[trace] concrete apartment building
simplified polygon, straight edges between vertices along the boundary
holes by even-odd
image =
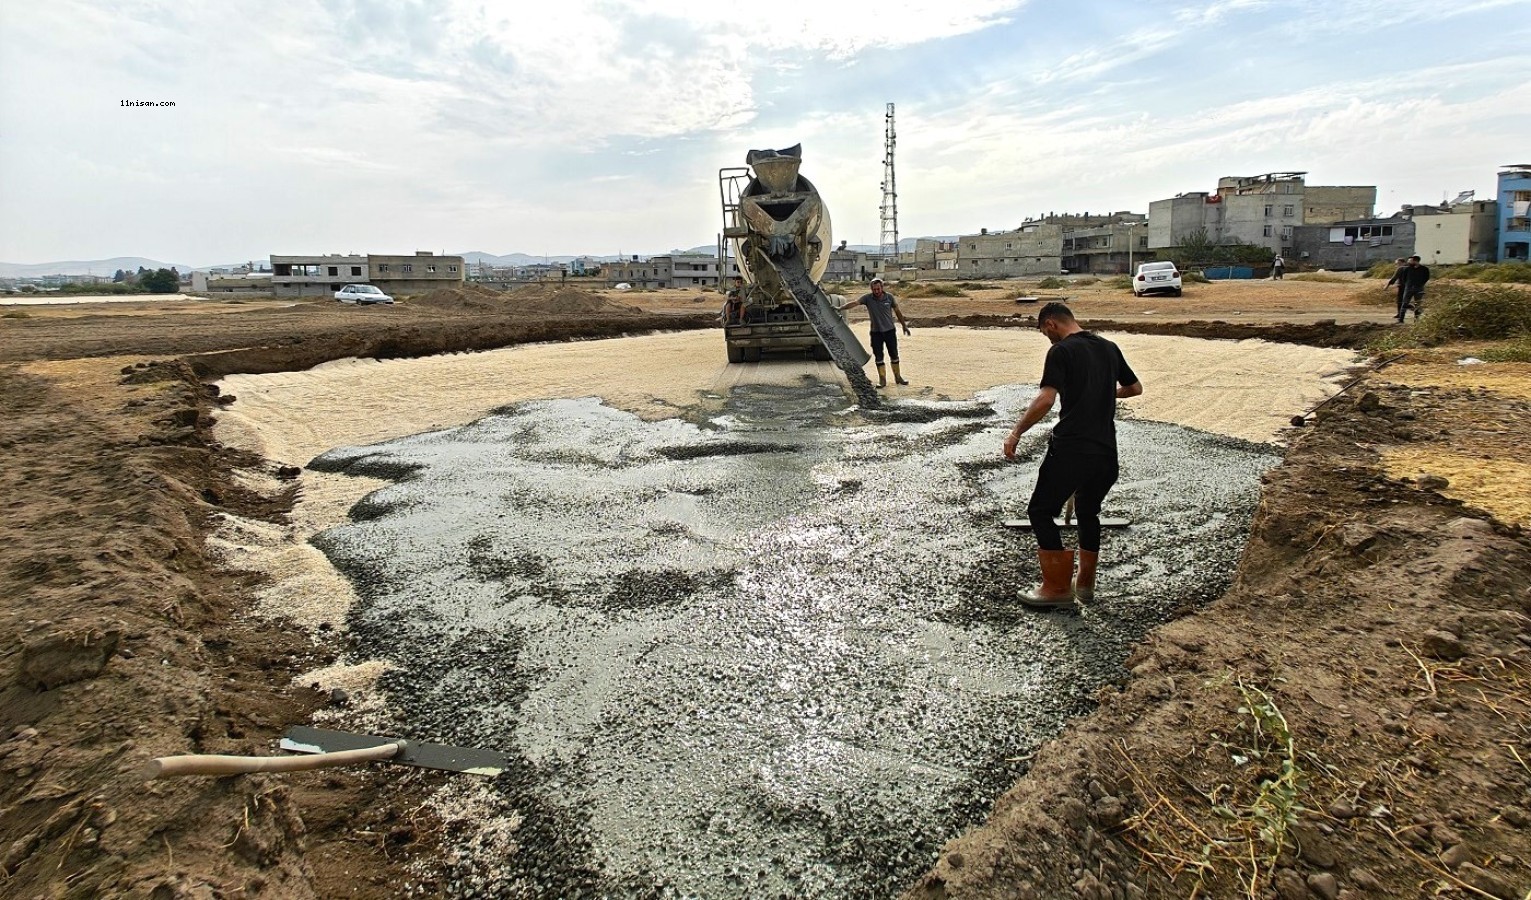
[[[1468,199],[1458,203],[1435,206],[1405,206],[1400,214],[1414,222],[1413,253],[1404,255],[1419,255],[1426,265],[1446,265],[1491,261],[1497,257],[1498,203],[1492,200],[1481,201]]]
[[[351,283],[369,283],[394,296],[426,292],[442,286],[463,282],[465,269],[463,258],[459,256],[438,256],[428,251],[419,251],[412,255],[349,254],[311,255],[274,255],[270,256],[272,293],[280,297],[327,296]]]
[[[1363,271],[1378,262],[1392,262],[1399,257],[1406,257],[1415,254],[1416,223],[1402,215],[1385,218],[1371,218],[1336,222],[1331,224],[1296,226],[1293,230],[1293,242],[1285,257],[1289,267],[1299,263],[1305,268],[1319,268],[1335,271]]]
[[[1498,261],[1531,261],[1531,164],[1506,165],[1498,174],[1498,226],[1497,257]]]
[[[1337,222],[1367,220],[1373,216],[1376,199],[1376,186],[1308,186],[1304,172],[1281,172],[1252,176],[1232,176],[1220,178],[1216,193],[1193,192],[1150,203],[1148,249],[1159,250],[1179,246],[1191,235],[1205,229],[1208,240],[1216,244],[1241,242],[1267,247],[1273,251],[1291,254],[1296,227],[1307,225],[1329,225]]]
[[[957,270],[953,273],[966,277],[1010,277],[1034,275],[1058,275],[1062,269],[1063,226],[1054,222],[1036,220],[1025,222],[1016,230],[990,233],[986,228],[976,234],[959,236],[957,243]]]
[[[1146,215],[1123,211],[1101,216],[1065,216],[1062,231],[1061,267],[1074,274],[1112,275],[1129,273],[1136,264],[1156,258],[1148,248],[1148,224]]]
[[[716,287],[719,282],[720,261],[717,256],[704,254],[675,254],[643,258],[636,256],[603,266],[604,280],[608,286],[625,282],[635,289],[656,289]],[[724,278],[730,278],[739,274],[736,261],[731,257],[727,260]]]

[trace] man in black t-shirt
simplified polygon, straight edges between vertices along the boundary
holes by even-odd
[[[1028,507],[1028,516],[1038,541],[1042,583],[1038,589],[1021,597],[1023,604],[1044,608],[1068,605],[1075,599],[1093,599],[1101,536],[1099,513],[1105,496],[1119,476],[1114,420],[1117,400],[1141,395],[1142,385],[1115,344],[1081,328],[1066,305],[1050,302],[1038,313],[1038,328],[1052,343],[1045,361],[1040,390],[1004,443],[1004,456],[1014,460],[1019,437],[1048,414],[1060,395],[1063,402]],[[1079,535],[1079,573],[1075,582],[1075,553],[1063,548],[1061,532],[1054,520],[1070,496],[1074,496]]]

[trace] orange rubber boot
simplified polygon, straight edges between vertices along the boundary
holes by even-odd
[[[1088,602],[1094,599],[1099,552],[1080,550],[1078,554],[1078,570],[1075,582],[1075,597],[1082,602]]]
[[[1038,588],[1020,597],[1021,603],[1036,608],[1056,608],[1073,604],[1074,599],[1073,582],[1075,555],[1073,550],[1039,550],[1038,554],[1042,577],[1042,583]]]

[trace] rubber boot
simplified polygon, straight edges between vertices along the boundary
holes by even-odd
[[[898,362],[893,362],[891,365],[896,384],[901,385],[909,385],[908,381],[902,378],[900,370],[900,366]]]
[[[1078,554],[1078,569],[1075,581],[1075,597],[1082,602],[1088,602],[1094,599],[1097,566],[1100,552],[1080,550]]]
[[[886,368],[884,363],[878,362],[876,366],[879,378],[879,382],[878,387],[887,387],[886,374]]]
[[[1075,601],[1072,586],[1074,571],[1075,553],[1071,550],[1039,550],[1038,554],[1042,577],[1042,583],[1038,588],[1020,597],[1021,603],[1036,608],[1057,608],[1070,605]]]

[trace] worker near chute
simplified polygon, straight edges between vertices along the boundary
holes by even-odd
[[[882,277],[874,277],[870,283],[870,291],[852,303],[867,307],[871,322],[871,345],[879,378],[879,387],[887,387],[884,351],[892,368],[896,385],[910,384],[901,376],[895,319],[907,337],[910,333],[910,329],[894,297],[885,291]]]
[[[1028,506],[1028,516],[1038,542],[1042,584],[1035,590],[1020,597],[1023,603],[1040,609],[1070,605],[1075,599],[1093,600],[1101,537],[1100,513],[1104,498],[1119,476],[1115,426],[1116,400],[1141,395],[1143,387],[1116,344],[1082,329],[1068,307],[1056,302],[1045,305],[1038,314],[1037,327],[1052,343],[1045,360],[1039,392],[1002,445],[1005,458],[1014,460],[1019,437],[1048,414],[1059,397],[1063,400]],[[1061,530],[1054,520],[1070,496],[1075,498],[1079,545],[1077,582],[1075,578],[1075,551],[1063,549]]]

